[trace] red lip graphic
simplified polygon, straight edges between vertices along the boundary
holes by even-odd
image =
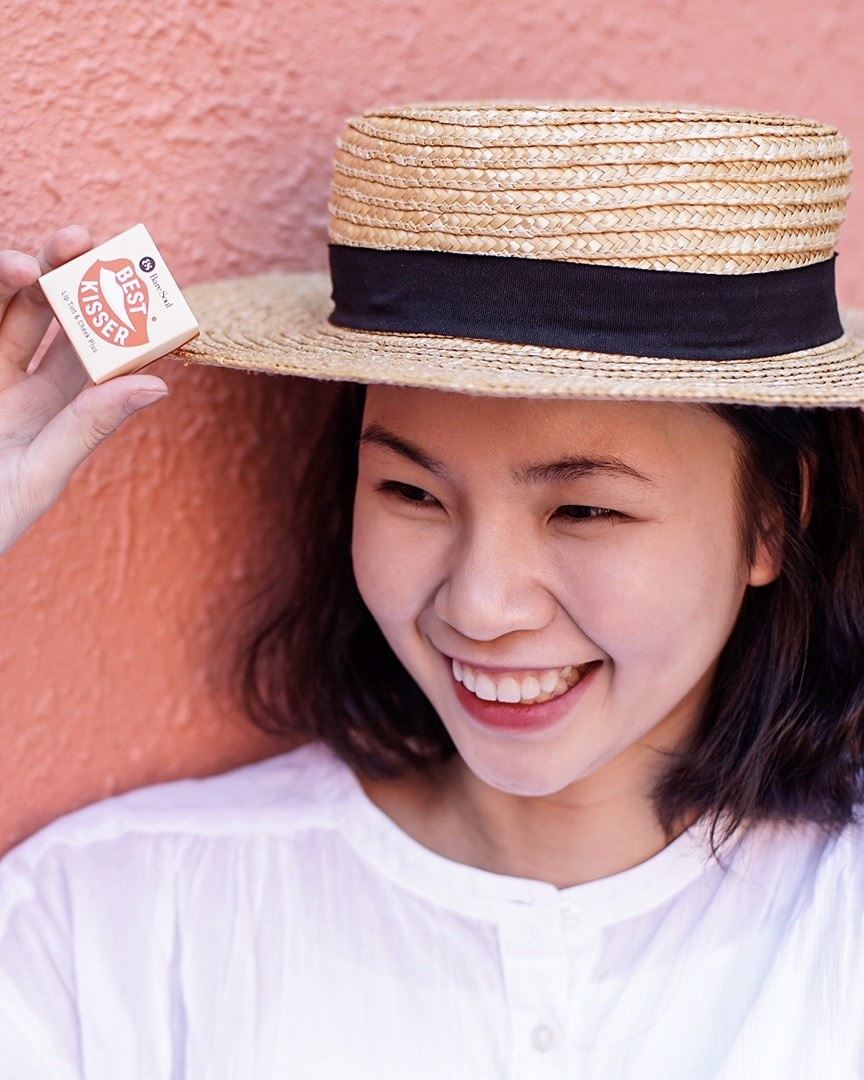
[[[97,260],[85,273],[78,287],[78,300],[84,320],[101,339],[122,347],[138,346],[149,342],[147,320],[149,305],[149,296],[146,285],[140,280],[132,262],[126,258],[109,261]]]

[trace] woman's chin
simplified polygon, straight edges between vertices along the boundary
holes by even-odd
[[[560,793],[592,772],[593,766],[583,767],[581,763],[569,759],[558,746],[528,747],[478,745],[470,736],[456,738],[457,749],[463,764],[471,775],[488,787],[503,794],[517,797],[534,798],[553,796]]]

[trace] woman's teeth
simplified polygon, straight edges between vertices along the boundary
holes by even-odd
[[[524,675],[506,674],[494,675],[484,671],[479,671],[453,658],[452,671],[455,679],[482,700],[509,703],[541,703],[559,696],[577,684],[591,664],[538,671]]]

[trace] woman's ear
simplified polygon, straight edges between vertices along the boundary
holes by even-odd
[[[776,505],[762,515],[749,567],[748,586],[761,586],[769,584],[778,578],[782,568],[785,533],[786,529],[782,509]]]
[[[769,584],[779,577],[782,567],[782,544],[777,530],[773,527],[769,533],[760,537],[757,541],[753,558],[750,566],[747,584],[751,586],[761,586]]]
[[[802,453],[799,458],[800,490],[800,507],[799,518],[802,529],[806,530],[810,523],[813,509],[813,494],[816,466],[815,458]]]
[[[748,585],[757,586],[768,584],[776,580],[781,571],[785,528],[779,509],[772,515],[772,519],[765,523],[757,543],[748,578]],[[816,464],[815,459],[802,453],[799,457],[799,521],[802,532],[808,528],[813,513],[813,494]]]

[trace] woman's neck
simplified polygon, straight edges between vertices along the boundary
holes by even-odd
[[[474,776],[457,756],[435,770],[397,781],[362,781],[369,798],[412,838],[444,857],[499,874],[545,881],[561,888],[610,876],[645,861],[667,846],[669,838],[656,816],[650,791],[638,792],[627,775],[592,777],[554,795],[538,797],[517,796],[496,790]]]

